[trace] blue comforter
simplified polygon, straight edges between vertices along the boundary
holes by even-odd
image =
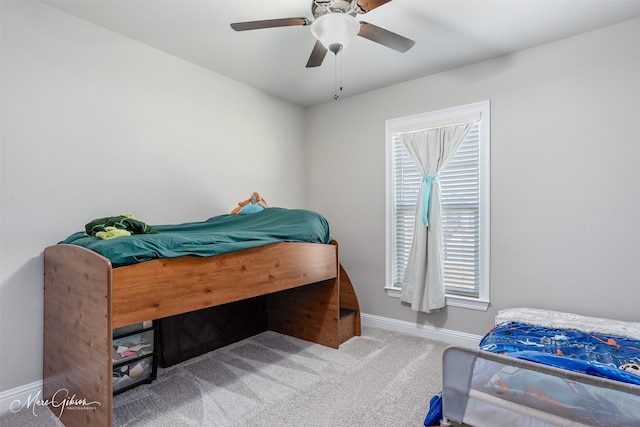
[[[480,349],[519,358],[565,369],[634,384],[640,385],[640,376],[620,370],[621,365],[631,363],[640,364],[640,341],[629,338],[586,333],[573,330],[555,329],[514,322],[498,325],[481,340]]]

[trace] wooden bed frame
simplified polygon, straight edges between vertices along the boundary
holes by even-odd
[[[114,268],[107,258],[80,246],[59,244],[46,248],[44,252],[44,326],[43,399],[66,426],[112,426],[112,328],[161,318],[258,296],[265,295],[268,326],[271,330],[335,348],[354,335],[360,335],[360,316],[357,298],[347,274],[339,264],[337,242],[329,244],[283,242],[211,257],[186,256],[179,258],[153,260],[138,264]]]

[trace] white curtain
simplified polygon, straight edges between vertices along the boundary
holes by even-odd
[[[445,304],[444,273],[444,256],[442,246],[440,188],[438,176],[475,122],[461,124],[404,133],[400,136],[417,168],[423,176],[417,203],[413,241],[402,286],[401,300],[411,304],[412,309],[428,313],[443,308]]]

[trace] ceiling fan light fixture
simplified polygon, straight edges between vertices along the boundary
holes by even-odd
[[[358,33],[360,28],[360,24],[353,16],[343,13],[328,13],[317,18],[311,25],[311,32],[315,38],[321,42],[326,48],[336,54],[354,38]]]

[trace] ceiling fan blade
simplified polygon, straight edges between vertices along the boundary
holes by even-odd
[[[361,9],[357,12],[360,13],[365,13],[370,11],[392,0],[357,0],[357,6]]]
[[[307,68],[316,67],[321,65],[325,57],[328,50],[318,39],[314,46],[310,56],[306,65]]]
[[[241,22],[231,24],[232,29],[236,31],[242,31],[258,29],[279,27],[294,26],[301,26],[310,25],[311,22],[306,18],[295,17],[293,18],[285,18],[265,20]]]
[[[416,42],[402,36],[369,23],[361,21],[360,29],[358,35],[365,38],[390,48],[402,53],[410,49]]]

